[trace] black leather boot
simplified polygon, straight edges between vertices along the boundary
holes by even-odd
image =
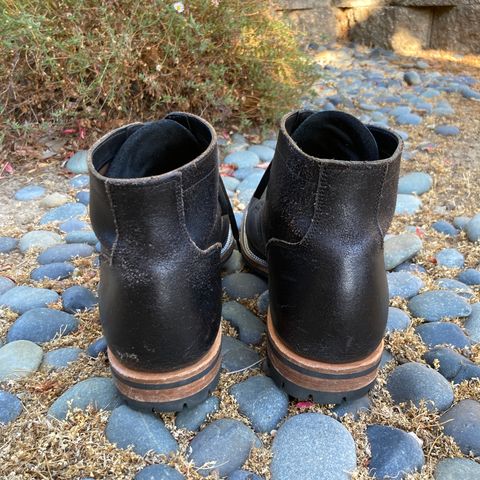
[[[119,390],[131,405],[175,412],[204,400],[217,383],[220,365],[221,263],[228,258],[233,248],[233,239],[229,224],[229,202],[219,176],[216,135],[212,127],[198,116],[182,113],[172,113],[160,121],[127,125],[104,136],[90,149],[88,161],[91,185],[90,212],[93,228],[101,243],[99,296],[101,322],[108,345],[108,355],[113,375]]]
[[[272,376],[288,393],[297,398],[312,398],[319,403],[336,403],[363,395],[374,383],[383,348],[383,338],[388,312],[388,293],[383,254],[383,238],[391,222],[395,207],[402,141],[394,132],[372,126],[367,127],[346,113],[300,111],[283,117],[275,155],[247,209],[241,233],[242,250],[247,261],[254,269],[269,275],[270,303],[268,318],[268,357]]]

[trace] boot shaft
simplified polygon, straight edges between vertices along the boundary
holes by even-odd
[[[298,112],[284,118],[271,168],[262,215],[267,240],[265,252],[268,260],[271,317],[273,326],[287,346],[303,357],[334,363],[343,363],[356,361],[367,356],[376,350],[383,337],[388,309],[388,292],[383,255],[383,238],[394,214],[402,143],[398,136],[386,130],[374,127],[368,127],[378,146],[380,160],[348,161],[317,158],[304,153],[292,139],[292,133],[313,112]]]
[[[102,245],[99,295],[102,326],[111,352],[123,365],[137,370],[162,372],[177,369],[195,362],[209,350],[218,334],[221,310],[220,254],[222,247],[222,222],[218,196],[219,181],[216,136],[211,126],[196,116],[184,114],[172,114],[166,117],[182,124],[197,138],[202,147],[201,153],[177,168],[157,175],[138,178],[108,178],[108,169],[122,146],[142,125],[134,124],[115,130],[98,141],[89,154],[91,189],[90,211],[93,227]]]
[[[290,135],[313,113],[308,111],[290,114],[283,119],[279,134],[275,156],[272,162],[266,200],[264,216],[268,238],[275,238],[291,242],[298,242],[306,235],[309,228],[320,228],[322,232],[317,241],[324,237],[327,242],[332,236],[339,242],[353,243],[362,241],[362,237],[370,238],[376,230],[380,242],[388,228],[394,214],[402,144],[401,139],[390,131],[372,126],[368,127],[378,144],[380,160],[358,161],[347,161],[316,158],[302,152]]]

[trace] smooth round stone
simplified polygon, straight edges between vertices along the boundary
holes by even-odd
[[[234,472],[228,477],[228,480],[265,480],[261,477],[251,472],[244,470],[238,470]]]
[[[455,217],[453,220],[453,224],[458,228],[461,230],[464,230],[468,223],[471,219],[470,217]]]
[[[60,224],[59,227],[61,231],[67,233],[81,230],[90,229],[89,224],[81,220],[74,218],[72,218]]]
[[[96,245],[98,239],[95,234],[92,230],[79,230],[75,231],[68,232],[65,238],[66,243],[69,244],[75,243],[78,244],[83,243],[91,245]]]
[[[389,298],[398,297],[408,299],[418,294],[419,291],[424,285],[423,281],[419,278],[411,273],[407,272],[389,272],[387,275],[389,294]]]
[[[387,238],[384,243],[384,257],[386,270],[391,270],[397,266],[415,256],[422,248],[422,240],[416,235],[408,233]]]
[[[66,169],[71,172],[76,174],[87,173],[88,171],[87,161],[87,157],[88,151],[84,150],[80,150],[73,155],[68,161],[66,165]]]
[[[40,281],[46,279],[60,280],[68,278],[73,272],[75,268],[74,265],[68,262],[57,262],[37,267],[31,272],[30,277],[35,281]]]
[[[415,332],[419,335],[424,343],[430,348],[445,344],[458,348],[465,348],[470,346],[470,341],[460,328],[459,326],[453,323],[445,322],[431,322],[419,325],[415,328]]]
[[[12,380],[29,376],[38,369],[41,363],[43,355],[42,348],[32,342],[24,340],[18,340],[7,344],[0,348],[0,381]]]
[[[222,271],[229,274],[241,271],[244,265],[243,257],[238,250],[233,250],[233,251],[230,257],[222,266]]]
[[[259,158],[262,162],[270,162],[273,158],[275,152],[274,149],[264,145],[252,145],[252,146],[248,148],[248,150],[257,154]]]
[[[333,408],[332,412],[336,414],[340,418],[348,414],[352,416],[354,420],[358,419],[361,412],[365,412],[370,410],[371,406],[371,401],[368,395],[363,395],[365,396],[355,399],[356,400],[345,401]]]
[[[2,294],[15,287],[15,283],[9,278],[1,276],[0,277],[0,298]]]
[[[88,191],[81,191],[77,193],[75,197],[77,201],[78,202],[86,206],[88,206],[90,201],[90,192]]]
[[[76,257],[87,257],[93,254],[94,250],[92,246],[85,244],[63,244],[57,245],[48,248],[40,254],[37,260],[41,265],[68,261],[73,259]]]
[[[435,126],[434,132],[442,136],[455,136],[460,134],[460,130],[457,126],[449,125],[440,125],[436,127]]]
[[[276,149],[277,142],[276,138],[275,140],[266,140],[261,144],[268,147],[274,150]]]
[[[381,359],[380,361],[379,368],[381,369],[387,365],[389,363],[394,360],[394,356],[387,350],[383,349],[385,350],[382,353]]]
[[[236,170],[235,169],[234,175],[237,180],[242,181],[245,179],[249,176],[259,171],[259,169],[251,168],[240,168]]]
[[[264,171],[255,171],[247,176],[237,187],[236,191],[241,193],[247,190],[251,190],[255,191],[258,185],[264,174]],[[258,170],[260,169],[255,169]]]
[[[440,94],[441,93],[437,90],[432,88],[426,90],[422,93],[422,97],[427,98],[434,98],[439,96]]]
[[[419,211],[422,205],[421,200],[417,197],[413,195],[403,194],[397,194],[397,200],[395,210],[395,214],[400,215],[412,215]]]
[[[74,385],[64,392],[52,405],[48,411],[48,415],[61,420],[65,419],[69,410],[76,408],[84,410],[91,405],[98,410],[102,409],[107,411],[112,410],[124,403],[111,378],[93,377],[82,381]]]
[[[16,238],[10,237],[0,237],[0,254],[4,254],[9,253],[17,248],[18,241]]]
[[[32,342],[39,343],[47,342],[59,337],[70,334],[78,329],[79,321],[73,316],[61,311],[45,308],[37,308],[28,311],[19,317],[10,328],[7,335],[7,342],[19,340],[28,340]]]
[[[470,241],[475,242],[479,240],[480,240],[480,214],[476,214],[468,223],[465,228],[465,230]]]
[[[450,268],[462,268],[464,265],[464,257],[458,250],[451,248],[446,248],[437,253],[435,257],[439,266],[444,266]]]
[[[449,348],[443,347],[437,347],[427,352],[424,357],[428,364],[435,368],[439,365],[438,371],[448,380],[452,381],[456,384],[460,383],[465,380],[469,380],[473,378],[480,378],[480,365],[477,365],[464,356]]]
[[[231,419],[221,419],[213,422],[200,432],[196,436],[191,442],[189,458],[195,465],[199,474],[203,476],[213,475],[217,471],[219,476],[224,477],[241,468],[247,459],[253,447],[259,447],[261,443],[252,430],[240,421]]]
[[[480,303],[476,303],[471,305],[472,310],[471,313],[466,320],[464,326],[466,331],[470,337],[472,341],[476,343],[480,343]]]
[[[88,186],[89,184],[89,176],[87,175],[80,175],[73,177],[69,182],[70,186],[74,188],[84,188]]]
[[[402,271],[414,273],[426,273],[426,269],[422,266],[414,263],[408,262],[404,262],[393,269],[393,271],[398,272],[402,272]]]
[[[19,248],[22,253],[24,253],[31,249],[37,249],[44,250],[49,247],[62,243],[62,237],[54,232],[48,231],[39,230],[35,231],[31,231],[25,234],[20,238],[19,243]]]
[[[226,189],[231,191],[235,191],[240,182],[238,179],[231,176],[221,176],[222,180]]]
[[[435,281],[439,288],[447,290],[451,290],[460,296],[466,298],[471,298],[474,294],[473,290],[467,285],[457,280],[448,278],[442,278]]]
[[[263,315],[267,313],[269,305],[269,291],[267,290],[264,292],[258,297],[256,305],[259,313]]]
[[[413,435],[399,429],[382,425],[372,425],[367,427],[367,435],[371,448],[371,457],[369,465],[369,474],[376,478],[404,478],[405,474],[412,473],[421,470],[425,462],[424,454],[420,445]]]
[[[218,410],[220,402],[216,396],[210,396],[207,400],[191,408],[186,407],[176,415],[175,424],[177,428],[182,428],[191,431],[198,431],[203,423],[206,421],[208,416],[214,413]]]
[[[23,407],[21,401],[14,395],[10,393],[0,389],[0,429],[2,425],[6,425],[14,421],[21,414]]]
[[[249,273],[242,273],[236,273],[225,276],[222,280],[222,285],[227,294],[232,298],[252,298],[264,292],[268,287],[267,283],[264,280],[257,276]]]
[[[222,368],[228,372],[232,372],[241,370],[245,370],[250,367],[257,367],[260,361],[260,357],[256,351],[250,348],[242,342],[232,337],[224,335],[222,338]]]
[[[86,206],[80,203],[68,203],[52,209],[47,212],[42,216],[40,220],[40,224],[42,225],[57,221],[62,222],[75,217],[83,216],[87,214],[87,210]]]
[[[68,367],[69,364],[77,360],[82,352],[82,349],[75,347],[62,347],[45,353],[43,360],[42,367],[45,367],[47,369],[60,370]]]
[[[460,92],[464,98],[478,100],[480,100],[480,92],[477,91],[472,89],[467,86],[465,86],[460,89]]]
[[[74,313],[78,311],[90,310],[98,303],[98,299],[95,296],[90,290],[85,287],[81,286],[72,286],[64,291],[62,295],[62,299],[64,310],[70,313]]]
[[[103,336],[94,341],[88,346],[87,350],[87,354],[92,358],[98,358],[99,354],[102,353],[106,353],[107,351],[107,343],[106,338]]]
[[[237,168],[252,168],[256,166],[260,162],[260,158],[255,152],[251,151],[245,150],[231,153],[225,157],[223,163],[234,166]]]
[[[9,308],[15,312],[22,314],[29,310],[36,308],[45,307],[57,301],[59,297],[57,293],[51,290],[26,286],[17,286],[10,289],[0,296],[0,306],[4,306]]]
[[[454,237],[458,235],[458,230],[450,223],[444,220],[440,220],[440,221],[435,222],[432,226],[433,229],[438,232],[441,233],[445,234],[445,235]]]
[[[15,193],[15,199],[19,201],[29,201],[38,199],[42,197],[45,193],[45,188],[37,185],[31,185],[22,188]]]
[[[425,292],[412,298],[408,304],[408,308],[414,317],[422,318],[429,322],[433,322],[448,318],[465,317],[471,314],[471,307],[465,299],[458,295],[450,291],[439,290]]]
[[[439,373],[435,370],[422,364],[414,362],[399,365],[390,375],[387,382],[387,389],[395,403],[411,402],[418,407],[422,400],[425,401],[427,409],[431,411],[435,409],[442,411],[450,407],[454,400],[453,390],[449,382]]]
[[[271,470],[272,480],[290,480],[294,479],[311,480],[327,479],[332,480],[347,480],[351,478],[351,474],[356,468],[356,453],[354,440],[346,428],[338,421],[328,416],[316,413],[303,413],[290,418],[280,427],[273,440]]]
[[[467,285],[476,286],[480,285],[480,270],[470,268],[465,270],[458,275],[457,278],[459,281]]]
[[[407,71],[409,72],[405,72],[403,77],[405,82],[409,85],[411,86],[413,85],[417,85],[421,84],[421,80],[420,76],[417,72],[413,71]]]
[[[70,201],[70,196],[56,192],[53,193],[46,196],[40,200],[39,205],[45,208],[52,208],[60,206],[65,204]]]
[[[240,412],[249,419],[254,430],[258,432],[270,432],[275,429],[283,418],[287,415],[289,402],[288,395],[277,387],[271,378],[261,375],[248,379],[233,386],[230,390],[231,393],[238,403]]]
[[[403,194],[415,194],[420,195],[430,190],[432,186],[433,182],[432,176],[424,172],[412,172],[402,176],[399,180],[398,189],[398,193]]]
[[[444,434],[451,436],[464,454],[468,455],[471,451],[475,457],[480,456],[480,402],[468,399],[461,401],[440,417],[440,423],[443,424]]]
[[[451,106],[442,106],[438,107],[437,105],[437,107],[433,109],[433,113],[438,116],[442,116],[446,117],[454,115],[455,111]]]
[[[185,477],[175,469],[166,465],[158,464],[154,464],[146,467],[141,470],[135,475],[134,480],[185,480]]]
[[[440,460],[435,469],[434,480],[476,480],[480,479],[480,464],[476,463],[475,461],[464,458],[447,458],[447,459]]]
[[[235,301],[231,301],[223,304],[222,309],[222,317],[235,327],[239,334],[239,339],[246,343],[256,345],[261,343],[263,334],[265,331],[265,324],[244,306]]]
[[[138,411],[131,408],[126,405],[121,405],[113,410],[106,427],[105,433],[108,440],[112,443],[116,444],[117,448],[125,449],[132,445],[133,451],[140,455],[144,455],[149,451],[160,454],[167,455],[174,453],[178,450],[178,444],[166,427],[161,419],[149,412]]]
[[[408,315],[402,310],[398,308],[394,307],[389,307],[387,323],[386,328],[386,332],[387,334],[391,333],[395,331],[403,331],[407,329],[410,324],[410,319]]]
[[[400,125],[409,125],[416,126],[420,124],[421,122],[421,117],[415,114],[411,113],[405,113],[407,114],[403,114],[396,116],[396,122]]]
[[[407,106],[401,105],[396,107],[395,107],[389,111],[390,115],[394,116],[395,117],[402,115],[410,114],[411,112],[411,108]]]
[[[432,113],[433,109],[432,105],[430,103],[426,102],[419,102],[415,104],[415,110],[429,114]]]

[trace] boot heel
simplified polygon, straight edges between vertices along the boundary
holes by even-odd
[[[275,381],[286,393],[298,399],[309,399],[322,404],[335,404],[361,397],[371,389],[376,379],[383,349],[383,339],[374,352],[364,359],[349,363],[337,364],[316,361],[301,356],[291,350],[282,342],[274,328],[269,311],[267,323],[267,349],[270,374]]]
[[[194,364],[177,370],[158,373],[137,371],[125,366],[108,349],[108,356],[113,377],[117,388],[128,404],[136,408],[147,409],[153,408],[163,411],[180,411],[186,406],[191,407],[204,401],[215,388],[219,380],[221,360],[221,332],[220,329],[216,339],[209,352]]]

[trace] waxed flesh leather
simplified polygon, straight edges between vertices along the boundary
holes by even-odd
[[[143,371],[162,372],[182,368],[194,363],[210,349],[218,333],[221,311],[220,254],[228,233],[228,217],[223,214],[219,199],[218,157],[215,132],[208,123],[193,115],[181,113],[167,115],[170,130],[165,142],[171,133],[171,122],[176,122],[196,139],[200,149],[179,149],[175,158],[175,144],[163,145],[161,135],[152,136],[160,145],[158,156],[153,155],[154,147],[149,146],[151,166],[147,169],[131,145],[122,151],[122,146],[142,128],[142,124],[129,125],[112,132],[99,141],[90,151],[89,162],[91,185],[90,213],[93,227],[101,243],[99,299],[102,326],[111,352],[127,367]],[[115,165],[115,162],[130,162],[127,166]],[[150,138],[145,134],[140,146]]]
[[[394,214],[402,141],[397,135],[387,130],[368,126],[368,131],[375,140],[378,158],[357,160],[316,157],[312,151],[307,154],[300,149],[294,138],[296,129],[315,113],[307,111],[289,114],[283,119],[275,153],[265,181],[261,182],[248,207],[245,231],[251,249],[258,257],[266,259],[268,264],[270,299],[270,311],[274,327],[287,346],[303,357],[333,363],[346,363],[364,358],[374,351],[383,337],[388,311],[388,293],[383,256],[383,238]],[[347,151],[328,144],[319,149],[321,153],[327,151]],[[374,155],[375,149],[362,143],[363,151]],[[356,136],[360,138],[365,134],[361,132]],[[314,128],[309,134],[315,136]],[[311,146],[315,141],[305,142]],[[354,149],[355,141],[350,146]]]

